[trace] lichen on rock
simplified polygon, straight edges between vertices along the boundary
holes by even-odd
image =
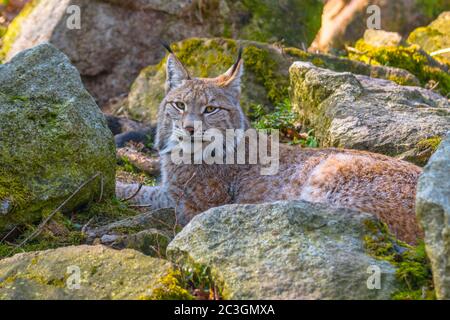
[[[418,87],[400,86],[390,81],[371,78],[346,72],[339,73],[316,67],[309,63],[297,62],[291,66],[291,82],[292,104],[295,111],[299,113],[301,121],[308,127],[314,129],[315,135],[322,147],[339,147],[371,151],[401,158],[423,166],[433,152],[424,152],[418,146],[421,142],[431,138],[443,137],[450,128],[450,106],[447,99],[432,91]]]
[[[209,267],[214,278],[221,286],[223,297],[227,299],[388,299],[400,287],[395,275],[396,270],[391,263],[371,257],[366,251],[363,241],[364,236],[369,233],[366,226],[366,221],[377,221],[369,215],[356,211],[329,208],[325,205],[298,201],[284,202],[284,201],[266,204],[229,205],[211,209],[195,217],[175,238],[169,245],[168,254],[172,261],[181,265],[195,262]],[[382,285],[381,290],[370,290],[367,285],[369,266],[378,266],[382,272],[381,277]]]
[[[266,112],[272,111],[276,105],[282,103],[288,96],[289,81],[288,70],[294,60],[310,61],[316,65],[339,71],[347,71],[379,78],[394,79],[402,84],[415,85],[419,84],[418,80],[407,71],[381,66],[372,66],[362,63],[329,55],[308,53],[302,50],[290,47],[284,48],[259,42],[218,38],[207,39],[199,38],[193,38],[172,44],[172,49],[194,77],[215,77],[226,71],[233,63],[236,58],[238,46],[243,46],[244,70],[244,78],[242,82],[242,88],[241,105],[248,116],[254,105],[261,105]],[[128,97],[124,103],[117,105],[115,110],[120,114],[126,115],[132,118],[152,123],[156,122],[157,109],[164,96],[165,68],[165,58],[159,64],[146,67],[140,74],[131,87]]]
[[[8,63],[0,66],[0,201],[10,201],[11,210],[5,215],[0,216],[0,233],[12,224],[30,223],[40,219],[45,214],[55,209],[84,183],[97,175],[99,176],[81,189],[62,210],[66,211],[99,198],[102,191],[105,198],[114,193],[115,179],[115,149],[113,140],[104,118],[94,101],[84,88],[78,73],[66,56],[51,45],[44,44],[21,53]]]
[[[409,36],[407,40],[410,43],[419,45],[425,51],[430,54],[439,50],[450,48],[450,11],[440,13],[439,17],[427,26],[418,28],[413,31]],[[434,58],[445,63],[450,67],[450,52],[439,54],[440,55],[435,55]]]
[[[355,46],[356,51],[349,52],[349,58],[371,64],[385,66],[390,66],[403,69],[408,71],[414,75],[419,79],[422,86],[432,87],[438,92],[445,96],[450,92],[450,76],[448,66],[437,61],[430,56],[417,45],[403,45],[375,46],[368,43],[363,39],[359,39]]]
[[[88,246],[84,245],[18,254],[10,258],[0,260],[0,299],[5,300],[11,299],[26,300],[56,300],[79,299],[85,300],[122,299],[136,300],[146,296],[152,296],[155,289],[159,287],[159,282],[172,272],[172,264],[165,260],[148,257],[136,251],[127,249],[118,251],[102,246]],[[78,289],[74,289],[74,285],[79,285]],[[79,275],[79,281],[75,278]]]
[[[442,142],[425,167],[417,185],[416,210],[418,219],[424,229],[426,250],[431,262],[436,293],[438,299],[450,299],[450,228],[450,130],[448,134]]]

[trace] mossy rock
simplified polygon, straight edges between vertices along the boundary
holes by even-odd
[[[284,41],[287,45],[300,46],[303,44],[306,47],[311,43],[321,24],[321,16],[323,8],[323,2],[316,0],[288,0],[284,2],[268,0],[241,0],[239,1],[227,1],[233,12],[239,12],[241,16],[249,15],[249,19],[248,23],[242,26],[236,35],[238,38],[258,41],[263,42]]]
[[[109,224],[96,227],[86,231],[88,243],[95,243],[99,242],[104,245],[107,245],[116,249],[121,249],[125,248],[134,249],[147,255],[159,257],[164,257],[167,245],[181,228],[177,223],[174,209],[164,208],[143,213],[121,220],[115,221]]]
[[[359,62],[323,54],[312,54],[293,47],[283,48],[263,43],[243,40],[239,41],[220,38],[205,39],[201,38],[192,38],[171,45],[173,50],[194,77],[214,77],[226,71],[233,63],[236,58],[239,46],[243,46],[244,68],[243,93],[241,99],[241,105],[247,114],[251,114],[252,105],[262,105],[266,111],[272,111],[275,105],[282,103],[288,96],[289,79],[288,70],[293,61],[299,60],[311,62],[319,66],[339,71],[346,71],[370,76],[395,80],[402,84],[418,85],[418,80],[406,71],[388,67],[372,66]],[[155,123],[158,106],[164,96],[165,70],[165,58],[158,64],[144,68],[132,86],[128,98],[124,104],[117,106],[118,114],[125,114],[134,119]]]
[[[79,71],[88,90],[102,106],[111,99],[125,93],[142,68],[148,65],[157,63],[164,56],[164,51],[158,40],[177,41],[193,36],[214,37],[230,37],[264,41],[283,41],[290,45],[307,46],[319,28],[323,3],[319,0],[289,0],[285,1],[225,0],[191,1],[186,0],[154,1],[130,0],[126,1],[110,0],[69,0],[65,1],[43,0],[32,0],[14,20],[9,27],[4,39],[4,45],[0,53],[0,60],[9,60],[19,52],[45,42],[50,42],[69,56]],[[72,30],[67,27],[71,15],[66,13],[72,4],[78,6],[82,11],[82,22],[80,30]]]
[[[368,232],[365,223],[369,221],[376,225],[376,219],[367,214],[349,210],[332,208],[322,204],[299,201],[280,201],[276,203],[236,205],[228,205],[212,209],[194,217],[169,245],[167,251],[170,259],[180,265],[195,263],[209,267],[212,276],[222,289],[222,296],[226,299],[344,299],[388,299],[401,287],[395,276],[396,269],[390,262],[376,259],[368,254],[364,247],[363,238]],[[381,274],[381,290],[370,290],[367,285],[369,266],[379,267]]]
[[[304,62],[295,62],[291,68],[291,89],[293,110],[299,114],[300,121],[307,127],[313,129],[321,147],[337,147],[370,151],[404,159],[419,165],[424,165],[435,150],[433,146],[450,130],[450,104],[446,98],[432,91],[419,87],[401,86],[387,80],[377,79],[345,72],[335,72]]]
[[[436,293],[438,299],[450,300],[450,200],[450,130],[446,138],[442,139],[437,150],[430,159],[418,181],[416,199],[416,211],[418,219],[422,226],[425,234],[425,240],[426,250],[431,262]],[[436,145],[438,141],[433,141],[427,143],[432,146]]]
[[[413,31],[408,38],[407,41],[412,44],[417,44],[424,50],[428,53],[435,52],[442,49],[450,48],[450,11],[442,13],[439,17],[427,26],[418,28]],[[434,58],[443,62],[450,66],[450,52],[445,53],[434,56]]]
[[[190,298],[189,293],[178,285],[178,281],[172,280],[169,287],[166,278],[176,276],[170,262],[146,256],[136,251],[127,249],[118,251],[102,246],[88,246],[84,245],[60,248],[52,250],[23,253],[0,261],[0,300],[35,300],[63,300],[74,299],[79,300],[142,299],[157,298],[162,296],[161,291],[165,292],[165,297],[172,296],[186,299]],[[79,270],[79,282],[75,279]],[[78,290],[71,286],[79,284]]]
[[[430,262],[425,251],[425,246],[423,240],[414,246],[409,245],[395,238],[389,231],[386,225],[378,221],[373,221],[367,220],[365,223],[368,231],[364,238],[364,246],[369,255],[377,259],[387,261],[396,267],[396,277],[400,284],[398,290],[393,293],[391,298],[395,300],[432,300],[436,298],[435,295]]]
[[[94,100],[83,87],[79,74],[64,54],[49,44],[44,44],[18,54],[10,63],[0,65],[0,210],[0,233],[9,226],[38,221],[55,209],[82,185],[87,182],[61,210],[66,212],[100,197],[108,198],[114,194],[115,178],[115,148],[113,138],[104,118]]]
[[[450,91],[450,74],[446,65],[439,62],[431,57],[417,45],[395,46],[372,46],[361,39],[355,44],[356,52],[350,52],[348,56],[352,59],[375,65],[390,66],[403,69],[408,71],[414,75],[419,79],[422,86],[426,86],[435,87],[435,90],[446,96]]]

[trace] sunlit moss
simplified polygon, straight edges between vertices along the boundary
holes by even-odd
[[[450,92],[450,74],[438,66],[436,61],[434,61],[420,49],[417,45],[392,47],[374,47],[368,44],[361,39],[356,44],[356,48],[360,53],[349,53],[350,58],[370,64],[388,66],[400,68],[408,71],[415,75],[420,81],[423,86],[427,85],[431,81],[437,82],[439,83],[436,89],[445,96]]]
[[[321,17],[323,6],[322,1],[314,0],[289,0],[282,3],[278,1],[242,0],[243,10],[249,12],[251,18],[248,24],[239,33],[240,38],[264,42],[268,42],[284,40],[287,44],[292,45],[300,46],[302,43],[307,46],[311,43],[314,37],[321,25]]]
[[[432,279],[431,266],[425,251],[425,246],[422,240],[417,246],[411,246],[396,239],[389,231],[387,226],[384,223],[368,220],[365,222],[368,233],[364,238],[365,250],[372,256],[378,259],[386,260],[396,267],[396,277],[401,285],[401,289],[393,293],[392,299],[412,300],[419,299],[435,299],[434,287]]]
[[[148,296],[144,295],[139,298],[145,300],[194,300],[194,298],[187,289],[182,287],[183,281],[181,272],[178,270],[171,270],[167,275],[158,280],[156,286],[153,290],[152,295]]]

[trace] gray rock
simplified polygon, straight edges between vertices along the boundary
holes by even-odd
[[[316,67],[309,63],[295,62],[290,68],[293,108],[297,110],[304,125],[313,129],[315,135],[319,140],[322,147],[341,147],[354,149],[367,150],[401,158],[408,160],[419,165],[424,165],[431,153],[422,153],[423,146],[432,139],[437,140],[444,136],[450,128],[450,105],[447,99],[432,91],[417,87],[401,86],[387,80],[377,79],[349,73],[339,73]]]
[[[159,280],[170,272],[171,264],[167,261],[146,256],[134,250],[115,250],[102,246],[88,246],[84,245],[60,248],[52,250],[23,253],[0,261],[0,300],[87,300],[115,299],[119,300],[130,299],[134,300],[152,296],[153,290],[159,286]],[[79,275],[79,281],[75,278]]]
[[[33,0],[34,8],[28,7],[8,30],[4,38],[6,59],[13,57],[16,53],[46,41],[50,42],[67,54],[79,71],[88,90],[102,106],[110,99],[125,93],[142,68],[158,62],[166,54],[159,41],[163,39],[170,42],[196,36],[215,36],[222,35],[248,38],[255,37],[266,37],[271,40],[286,38],[288,29],[294,43],[309,42],[308,35],[313,35],[318,28],[317,20],[321,15],[322,1],[297,0],[281,5],[272,1],[262,1],[258,6],[261,12],[270,12],[272,20],[267,19],[262,27],[256,12],[243,1],[223,0],[219,1],[163,0],[58,0]],[[69,28],[76,11],[67,10],[76,6],[80,7],[81,29]],[[304,9],[305,1],[308,5],[308,10],[288,10],[292,5]],[[281,19],[288,14],[294,14],[293,20]]]
[[[165,256],[168,243],[172,240],[181,227],[177,225],[174,209],[163,209],[155,210],[140,214],[136,216],[113,222],[109,224],[91,229],[86,232],[88,237],[87,242],[92,244],[98,242],[116,249],[134,249],[150,256],[161,257]]]
[[[150,229],[156,229],[164,231],[168,233],[173,233],[174,235],[177,225],[175,212],[174,209],[164,208],[162,209],[154,210],[121,220],[110,223],[106,225],[100,226],[93,228],[86,232],[88,236],[89,241],[92,241],[96,238],[100,238],[106,234],[129,234]]]
[[[223,73],[236,58],[238,48],[243,47],[244,68],[245,70],[242,84],[241,106],[248,115],[253,105],[260,105],[267,111],[273,110],[274,105],[284,101],[288,97],[289,77],[289,68],[295,60],[309,61],[332,70],[345,71],[386,79],[398,79],[403,83],[418,85],[419,81],[411,74],[404,70],[382,66],[372,66],[363,63],[329,55],[308,53],[296,48],[285,48],[281,50],[275,46],[260,42],[217,38],[210,39],[192,38],[173,44],[172,48],[191,74],[196,77],[215,77]],[[115,113],[134,119],[156,124],[158,107],[165,94],[165,81],[166,77],[165,64],[164,60],[157,64],[149,66],[143,69],[132,85],[128,97],[120,103],[115,104],[111,109]]]
[[[425,240],[426,250],[431,262],[433,277],[437,298],[442,299],[450,299],[450,131],[447,138],[443,141],[438,149],[430,159],[423,172],[419,180],[416,198],[416,209],[418,218],[425,232]]]
[[[371,29],[367,29],[364,33],[363,40],[368,44],[374,47],[387,46],[398,46],[403,44],[402,37],[399,33],[395,32],[388,32],[383,30]]]
[[[0,233],[6,225],[32,222],[55,209],[79,187],[98,173],[98,177],[83,187],[62,210],[67,211],[98,198],[101,192],[101,176],[103,180],[103,197],[114,195],[115,181],[115,150],[113,137],[100,110],[83,86],[78,72],[65,55],[49,44],[43,44],[19,54],[9,63],[0,66],[0,201],[9,201],[7,215],[0,215]]]
[[[253,205],[229,205],[211,209],[195,217],[175,238],[169,245],[167,253],[170,258],[178,263],[188,263],[192,261],[210,267],[213,275],[223,286],[224,297],[230,299],[387,299],[398,287],[395,277],[395,269],[390,263],[370,257],[364,250],[363,237],[369,233],[365,224],[375,219],[366,214],[343,209],[333,209],[322,205],[298,201]],[[367,270],[371,267],[381,269],[381,290],[368,289],[367,282],[370,275]]]
[[[164,258],[166,255],[166,249],[170,241],[173,239],[174,235],[160,230],[154,229],[147,229],[132,234],[116,236],[117,237],[113,242],[108,244],[113,248],[118,249],[122,249],[127,248],[136,250],[146,255],[160,258]]]
[[[427,26],[418,28],[413,31],[409,36],[407,40],[410,43],[417,44],[423,49],[427,52],[430,53],[445,49],[450,47],[450,11],[445,11],[440,14],[436,20],[435,20]],[[432,56],[450,66],[450,52],[446,52]],[[449,7],[446,9],[450,9],[450,5]]]

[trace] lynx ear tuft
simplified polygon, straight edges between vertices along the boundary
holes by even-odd
[[[217,78],[220,86],[232,90],[235,94],[239,99],[241,91],[241,80],[244,70],[242,55],[242,48],[241,46],[238,53],[238,57],[235,63],[224,74]]]
[[[166,67],[166,94],[173,89],[180,86],[184,80],[189,80],[190,78],[189,74],[186,69],[183,65],[175,55],[168,44],[162,42],[163,45],[169,53],[167,60]]]

